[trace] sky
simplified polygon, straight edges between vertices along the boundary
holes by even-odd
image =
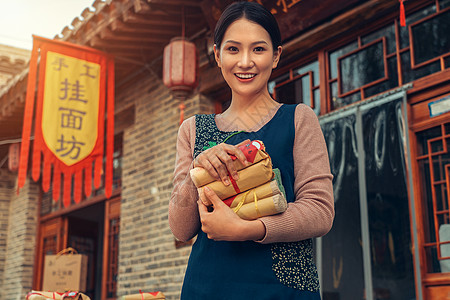
[[[82,19],[81,14],[83,10],[87,7],[94,11],[92,4],[95,0],[0,0],[0,44],[31,50],[32,48],[32,35],[36,35],[52,39],[55,35],[60,34],[63,28],[70,25],[75,17]]]

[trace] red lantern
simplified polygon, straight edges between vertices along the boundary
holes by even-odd
[[[14,143],[9,146],[8,161],[8,167],[10,171],[17,171],[19,167],[19,163],[20,147],[20,143]]]
[[[181,114],[181,123],[183,119],[183,111],[184,107],[183,100],[196,88],[198,83],[197,78],[197,53],[195,44],[186,40],[182,37],[172,38],[170,43],[164,48],[163,67],[163,82],[172,92],[175,97],[181,100],[180,108]]]
[[[176,97],[178,96],[185,97],[197,86],[197,53],[195,44],[180,37],[172,39],[170,43],[164,48],[163,71],[163,81],[166,86],[170,88]]]

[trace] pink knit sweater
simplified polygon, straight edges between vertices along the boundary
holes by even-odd
[[[295,180],[294,189],[296,197],[295,202],[289,204],[287,209],[284,213],[260,218],[266,229],[265,237],[257,242],[266,243],[299,241],[306,239],[325,235],[331,228],[334,217],[334,205],[332,181],[326,145],[317,117],[308,106],[301,104],[296,107],[295,116],[294,167]],[[193,154],[195,142],[195,117],[191,117],[183,122],[179,129],[177,145],[177,152],[173,183],[173,189],[169,206],[169,225],[176,238],[182,241],[187,241],[196,235],[201,226],[197,205],[198,195],[197,190],[188,173],[193,167]],[[217,115],[216,124],[220,130],[230,131],[233,126]],[[275,114],[281,105],[278,105],[268,116],[251,131],[256,131],[263,127]]]

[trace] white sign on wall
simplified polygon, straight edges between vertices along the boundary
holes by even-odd
[[[430,117],[434,117],[445,113],[450,111],[450,95],[447,96],[441,99],[431,102],[428,104],[429,108]]]

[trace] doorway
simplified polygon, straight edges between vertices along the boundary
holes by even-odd
[[[371,300],[386,299],[416,299],[415,278],[410,221],[410,201],[408,197],[408,174],[406,166],[406,141],[407,129],[405,92],[383,96],[319,118],[330,156],[331,170],[334,176],[333,182],[335,202],[335,218],[333,227],[327,235],[317,240],[317,252],[319,272],[324,300],[347,299],[366,299]]]
[[[56,254],[69,247],[73,248],[80,254],[88,255],[88,262],[86,280],[86,290],[82,291],[92,299],[106,299],[111,300],[116,298],[117,261],[118,259],[118,239],[120,219],[120,198],[115,198],[105,201],[100,201],[66,213],[55,216],[47,216],[40,223],[38,247],[38,251],[33,288],[38,290],[42,290],[42,280],[45,255]]]
[[[86,278],[87,281],[85,294],[89,296],[92,299],[100,299],[101,283],[101,270],[103,246],[104,222],[104,201],[96,204],[73,212],[67,215],[68,223],[68,228],[67,247],[71,247],[77,250],[81,254],[87,255],[88,259],[87,274]]]

